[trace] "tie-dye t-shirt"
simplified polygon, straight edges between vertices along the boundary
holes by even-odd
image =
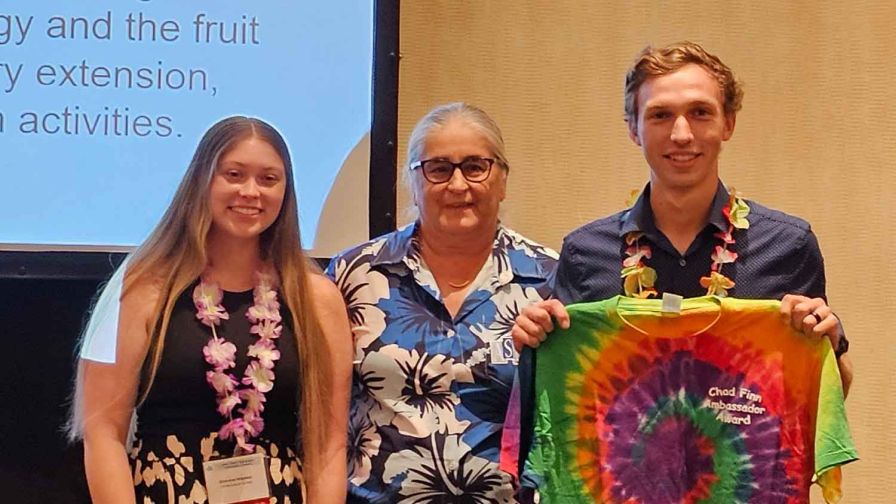
[[[779,313],[779,301],[704,298],[684,299],[681,314],[661,313],[661,301],[616,297],[602,302],[570,305],[571,329],[555,331],[537,351],[534,393],[535,408],[533,443],[525,465],[538,484],[542,502],[650,503],[808,503],[810,484],[818,479],[826,499],[834,502],[840,495],[840,465],[857,458],[846,420],[839,372],[828,339],[810,339],[795,331]],[[505,429],[505,447],[514,446],[515,429]],[[519,414],[517,401],[508,417]]]

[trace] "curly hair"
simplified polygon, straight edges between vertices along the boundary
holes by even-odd
[[[710,72],[719,84],[723,97],[723,108],[727,116],[735,115],[741,108],[743,97],[742,83],[738,81],[732,70],[716,56],[708,52],[701,45],[691,42],[685,41],[658,48],[648,46],[643,49],[626,74],[624,89],[624,106],[625,120],[631,127],[637,123],[638,110],[637,95],[642,84],[650,78],[670,74],[689,64],[698,64]]]

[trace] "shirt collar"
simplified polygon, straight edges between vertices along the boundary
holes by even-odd
[[[399,264],[411,252],[413,239],[416,233],[417,221],[405,226],[392,233],[388,234],[385,238],[385,242],[379,251],[371,261],[371,266]]]
[[[648,182],[632,207],[623,213],[621,223],[619,235],[623,238],[627,233],[639,231],[649,233],[656,230],[653,213],[650,204],[650,185]],[[712,225],[721,231],[728,231],[728,222],[722,211],[729,201],[730,196],[723,183],[719,179],[717,188],[709,215],[708,224]]]
[[[547,279],[549,275],[542,266],[541,261],[515,259],[515,254],[511,255],[511,249],[534,259],[535,253],[528,244],[523,241],[521,236],[499,223],[493,247],[492,256],[501,264],[509,265],[514,276],[528,278]],[[371,266],[400,264],[412,253],[419,223],[416,221],[387,236],[382,247],[371,261]]]
[[[543,268],[544,261],[537,258],[545,253],[530,242],[514,231],[499,224],[494,247],[493,256],[500,262],[509,263],[514,276],[534,279],[547,280],[551,274]]]

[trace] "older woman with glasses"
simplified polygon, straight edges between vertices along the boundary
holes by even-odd
[[[523,237],[499,223],[499,207],[505,196],[509,168],[500,129],[484,111],[461,102],[435,108],[422,118],[410,136],[407,159],[408,175],[418,216],[415,222],[397,231],[357,246],[335,257],[328,268],[346,300],[353,332],[355,358],[349,448],[350,502],[456,502],[459,496],[471,502],[513,502],[514,492],[510,476],[498,469],[499,445],[517,360],[510,332],[519,310],[550,295],[557,254]]]

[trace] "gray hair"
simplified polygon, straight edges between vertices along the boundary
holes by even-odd
[[[510,168],[507,160],[504,140],[497,124],[488,114],[478,107],[462,102],[456,102],[437,106],[421,118],[414,128],[408,140],[407,158],[401,178],[404,185],[414,199],[415,193],[410,170],[411,166],[421,160],[427,137],[435,129],[443,126],[453,119],[462,119],[481,133],[487,141],[497,164],[506,171]],[[408,221],[412,221],[418,217],[416,205],[411,205],[406,209],[404,217]]]
[[[462,102],[455,102],[438,106],[429,111],[416,125],[411,134],[408,143],[406,169],[421,160],[427,137],[432,130],[443,126],[451,120],[455,118],[463,119],[481,132],[489,144],[497,164],[506,170],[510,167],[506,157],[504,141],[499,127],[488,114],[478,107]]]

